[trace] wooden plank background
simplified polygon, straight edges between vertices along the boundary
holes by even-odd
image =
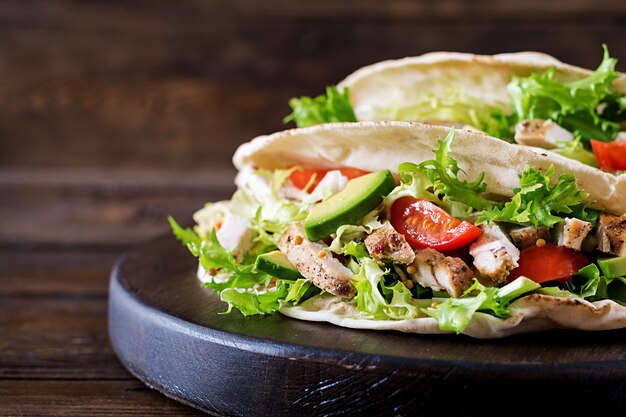
[[[601,43],[607,43],[621,70],[626,70],[626,2],[615,0],[492,1],[428,0],[359,1],[147,0],[121,1],[3,0],[0,4],[0,415],[193,415],[195,411],[169,400],[139,383],[116,361],[106,336],[107,281],[111,266],[125,250],[167,231],[166,214],[172,214],[185,224],[204,202],[228,197],[233,192],[231,156],[237,146],[253,137],[285,128],[281,119],[290,112],[286,102],[292,96],[318,94],[364,64],[439,50],[491,53],[539,49],[567,62],[592,68],[601,60]]]

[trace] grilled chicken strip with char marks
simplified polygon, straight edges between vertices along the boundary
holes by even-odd
[[[550,233],[549,228],[545,227],[539,227],[529,226],[513,229],[508,233],[516,247],[520,249],[524,249],[533,246],[535,246],[538,239],[550,240]]]
[[[580,251],[583,242],[593,227],[591,223],[574,218],[565,218],[565,220],[556,225],[556,235],[557,245]]]
[[[605,213],[600,215],[600,218],[598,224],[598,249],[602,252],[612,254],[616,256],[626,256],[626,215],[618,216]]]
[[[484,232],[477,240],[470,245],[470,253],[474,258],[474,266],[484,277],[489,279],[496,285],[504,282],[510,271],[518,267],[518,261],[520,257],[520,252],[497,225],[490,226],[484,224],[480,226]]]
[[[370,254],[375,261],[381,265],[385,263],[404,264],[410,264],[415,259],[415,254],[413,250],[407,242],[404,236],[395,230],[389,221],[385,221],[382,227],[375,230],[366,238],[364,242]]]
[[[292,224],[287,229],[277,245],[279,249],[289,260],[303,276],[319,288],[331,294],[346,298],[352,298],[356,291],[352,283],[352,272],[333,257],[325,245],[308,240],[301,224]]]
[[[414,260],[412,264],[416,269],[415,273],[409,274],[411,278],[423,286],[436,290],[444,290],[454,297],[459,297],[471,284],[473,274],[471,270],[464,261],[459,258],[446,256],[436,250],[429,248],[416,251]]]

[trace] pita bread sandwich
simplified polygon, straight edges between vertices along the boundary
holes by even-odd
[[[440,125],[395,121],[367,121],[363,122],[328,123],[261,136],[239,147],[234,156],[237,190],[229,201],[209,203],[194,214],[195,227],[183,229],[170,217],[173,232],[199,260],[198,276],[205,286],[218,293],[222,301],[245,315],[280,313],[299,320],[319,321],[356,329],[393,330],[411,333],[460,333],[479,338],[497,338],[514,334],[560,328],[602,330],[626,328],[626,177],[607,172],[550,151],[513,144],[482,133]]]
[[[610,171],[626,170],[626,113],[626,75],[615,71],[617,61],[604,45],[604,57],[595,71],[566,64],[546,54],[535,52],[508,53],[488,56],[463,53],[437,52],[419,56],[381,62],[359,69],[335,86],[328,87],[326,94],[315,98],[304,97],[291,99],[290,104],[293,111],[286,119],[301,127],[324,122],[375,120],[416,121],[447,125],[482,132],[509,142],[547,149],[595,167]]]

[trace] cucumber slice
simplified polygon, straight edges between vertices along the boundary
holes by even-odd
[[[310,240],[315,241],[322,239],[334,232],[340,225],[352,224],[359,220],[379,205],[382,201],[384,196],[390,193],[395,187],[395,182],[389,170],[375,172],[350,180],[344,189],[327,200],[314,205],[303,223],[305,233]]]
[[[258,256],[255,262],[256,269],[277,278],[287,280],[296,280],[303,277],[283,253],[278,250],[276,250]]]

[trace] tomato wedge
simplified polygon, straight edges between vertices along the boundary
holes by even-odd
[[[459,220],[449,214],[444,210],[433,203],[426,200],[421,200],[409,196],[400,198],[393,203],[390,211],[391,223],[397,231],[403,234],[410,246],[414,249],[432,248],[443,251],[454,250],[468,245],[475,240],[483,233],[481,229],[466,221]]]
[[[521,276],[524,276],[538,283],[553,281],[568,281],[577,271],[591,263],[590,260],[579,252],[569,248],[551,245],[547,245],[542,247],[534,246],[528,248],[521,251],[520,256],[519,265],[516,269],[512,270],[508,278],[509,282]]]
[[[604,142],[592,139],[590,142],[592,147],[593,152],[598,162],[599,167],[605,170],[615,171],[626,170],[626,141]]]
[[[312,192],[317,186],[323,178],[331,169],[306,169],[298,167],[291,174],[289,178],[293,185],[299,189],[304,189],[315,174],[315,177],[309,190],[307,191]],[[370,172],[354,168],[342,168],[338,170],[349,180],[365,175]]]

